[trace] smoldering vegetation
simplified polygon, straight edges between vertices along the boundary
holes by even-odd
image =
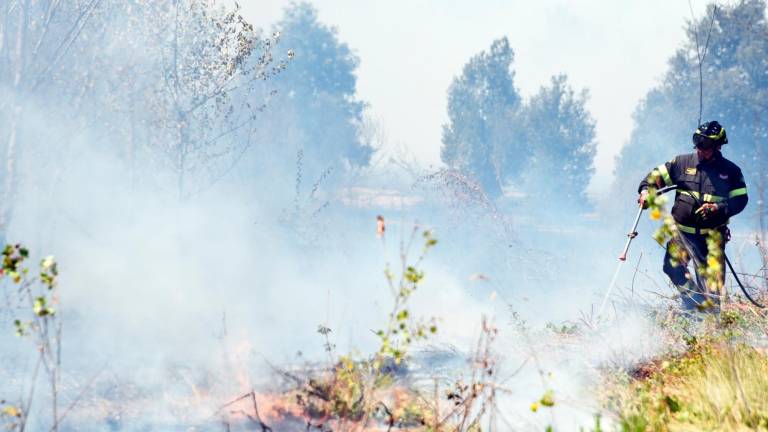
[[[686,41],[670,67],[671,80],[651,91],[636,113],[637,126],[619,161],[612,196],[595,203],[585,193],[594,170],[595,124],[587,109],[588,92],[572,88],[564,74],[551,78],[533,95],[521,95],[514,83],[514,43],[503,37],[469,60],[447,91],[449,122],[443,126],[442,168],[424,168],[404,147],[388,141],[386,132],[356,92],[356,68],[362,60],[308,4],[293,4],[271,28],[253,28],[235,5],[206,1],[29,1],[0,2],[0,134],[2,150],[0,240],[29,248],[20,284],[4,276],[0,339],[0,396],[5,424],[25,430],[289,430],[343,430],[368,427],[445,430],[558,428],[564,430],[591,425],[596,414],[610,417],[595,391],[604,368],[627,368],[663,349],[657,318],[672,307],[672,295],[660,270],[662,250],[649,239],[637,239],[629,265],[621,271],[615,261],[633,216],[634,186],[651,166],[685,150],[692,123],[688,112],[693,40]],[[725,88],[704,105],[735,131],[733,143],[760,142],[763,118],[751,124]],[[762,246],[762,203],[734,230],[745,273],[759,267],[763,254],[747,246],[754,238]],[[753,1],[721,11],[711,49],[720,54],[726,27],[764,16],[765,4]],[[57,263],[55,284],[40,287],[39,262],[52,253]],[[762,184],[764,173],[745,152],[734,159],[749,166],[748,184]],[[741,66],[763,48],[743,30]],[[392,393],[374,393],[384,378],[394,380]],[[656,120],[670,121],[669,112],[681,117],[673,126],[653,127]],[[596,311],[612,284],[603,315]],[[759,79],[738,89],[765,88]],[[640,234],[650,234],[652,226],[644,221]],[[666,142],[682,142],[679,148],[660,147]],[[14,248],[5,257],[21,258]],[[716,73],[736,74],[725,66]]]

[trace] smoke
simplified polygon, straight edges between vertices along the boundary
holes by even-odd
[[[274,373],[266,363],[287,365],[325,358],[324,341],[316,330],[322,324],[332,329],[331,339],[337,352],[371,352],[377,348],[374,332],[383,326],[393,301],[383,274],[386,266],[399,271],[401,243],[407,244],[413,224],[423,220],[408,256],[415,259],[420,252],[420,229],[433,229],[439,245],[426,256],[422,266],[426,277],[410,308],[415,315],[437,318],[438,335],[429,343],[468,354],[478,334],[481,314],[494,316],[504,338],[498,348],[510,370],[538,350],[538,365],[530,361],[512,381],[518,390],[502,408],[524,424],[541,422],[542,413],[532,414],[528,408],[550,386],[558,397],[585,397],[585,389],[594,383],[596,367],[621,351],[627,363],[654,350],[625,350],[628,341],[648,349],[649,334],[628,317],[607,336],[582,339],[576,347],[561,348],[529,347],[516,336],[510,313],[515,310],[535,328],[577,318],[594,303],[609,260],[620,246],[596,237],[585,247],[580,234],[548,233],[522,224],[501,231],[491,216],[479,220],[452,219],[430,209],[408,208],[385,214],[388,229],[384,243],[375,237],[375,208],[349,209],[336,202],[299,231],[285,221],[283,212],[260,209],[250,189],[227,181],[194,199],[180,203],[163,190],[125,184],[121,160],[92,148],[70,164],[47,201],[26,186],[21,189],[17,215],[8,239],[28,244],[37,255],[54,254],[60,262],[61,317],[64,323],[64,369],[72,380],[86,381],[96,373],[100,395],[108,382],[143,390],[125,397],[143,401],[165,387],[164,402],[131,413],[127,399],[120,407],[120,427],[130,430],[138,424],[163,424],[176,417],[171,408],[198,388],[212,389],[201,376],[226,373],[206,407],[191,423],[202,421],[218,404],[248,387],[237,376],[244,370],[249,384],[269,383]],[[573,419],[588,419],[600,409],[593,403],[575,408],[555,407],[557,424],[565,425]],[[28,356],[30,347],[26,342],[5,338],[3,359]],[[6,362],[8,374],[33,366]],[[3,392],[18,393],[19,386],[7,385]],[[291,197],[286,195],[283,206],[291,212]],[[583,233],[577,225],[563,230]],[[304,234],[321,229],[307,240]],[[540,371],[551,377],[541,382]]]
[[[319,325],[330,327],[335,352],[371,353],[378,348],[375,331],[384,326],[393,301],[384,274],[385,267],[399,273],[403,251],[414,261],[421,252],[421,230],[432,229],[439,243],[420,264],[426,276],[410,306],[414,315],[437,320],[438,332],[426,348],[458,353],[461,372],[478,335],[481,315],[493,316],[502,336],[495,346],[505,362],[513,392],[502,400],[501,411],[520,426],[553,424],[565,428],[587,423],[600,408],[591,391],[604,364],[628,365],[657,351],[652,325],[620,295],[644,296],[651,283],[625,268],[609,308],[618,315],[610,326],[564,341],[543,328],[585,322],[606,288],[624,237],[600,219],[554,203],[551,208],[531,209],[512,199],[503,206],[480,205],[477,200],[450,201],[452,184],[426,188],[404,173],[380,175],[392,166],[331,174],[339,177],[325,183],[316,173],[298,173],[291,122],[301,121],[288,112],[271,113],[277,125],[262,134],[222,179],[193,196],[180,200],[169,181],[174,171],[141,153],[151,150],[138,145],[138,156],[129,158],[128,143],[146,136],[125,134],[132,98],[110,112],[84,103],[68,116],[67,98],[52,93],[44,98],[30,97],[25,112],[24,152],[8,242],[29,245],[34,262],[46,254],[56,255],[61,269],[59,314],[63,322],[63,400],[72,404],[80,393],[87,395],[69,420],[71,429],[120,429],[213,425],[217,409],[228,399],[259,384],[274,384],[275,371],[268,364],[291,365],[326,359],[325,341],[317,331]],[[32,342],[11,337],[10,323],[18,311],[6,309],[0,316],[3,322],[0,397],[12,398],[28,391],[35,358]],[[655,278],[658,249],[639,241],[634,250],[643,254],[642,269]],[[550,388],[557,397],[553,415],[530,412],[529,405]],[[127,47],[112,40],[101,61],[120,65]],[[46,426],[46,397],[40,390],[33,411],[33,426]],[[387,228],[384,240],[376,238],[376,215],[384,214]],[[135,58],[144,67],[151,61],[138,51]],[[517,320],[526,321],[530,331],[520,333]],[[413,226],[418,226],[412,247],[407,249]],[[367,200],[353,194],[365,193],[382,199]]]

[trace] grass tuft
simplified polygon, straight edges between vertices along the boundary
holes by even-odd
[[[764,350],[753,346],[736,335],[743,335],[739,328],[748,322],[736,311],[724,311],[716,330],[708,329],[705,335],[687,341],[687,348],[681,352],[668,354],[636,366],[633,370],[613,375],[606,380],[606,406],[617,416],[620,430],[628,432],[653,431],[701,431],[705,430],[734,431],[768,430],[768,356]]]

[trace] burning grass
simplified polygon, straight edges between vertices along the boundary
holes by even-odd
[[[414,315],[410,309],[410,301],[425,276],[420,267],[425,256],[437,243],[431,232],[415,226],[407,243],[401,244],[400,272],[393,272],[388,263],[385,270],[386,281],[393,298],[392,307],[381,329],[374,332],[379,342],[376,352],[363,356],[336,354],[328,326],[322,325],[317,330],[324,338],[329,360],[326,366],[312,369],[300,374],[278,371],[292,383],[288,388],[270,393],[257,392],[237,370],[232,371],[232,379],[240,384],[240,396],[222,400],[218,374],[196,378],[196,374],[180,370],[175,373],[180,388],[190,388],[189,396],[171,390],[155,391],[138,389],[130,394],[109,392],[75,401],[69,420],[78,425],[88,425],[103,422],[113,429],[128,427],[128,422],[140,421],[149,424],[204,424],[206,428],[214,422],[228,430],[247,428],[265,431],[288,430],[378,431],[385,430],[476,431],[490,409],[494,409],[496,362],[491,346],[498,330],[484,318],[480,337],[468,367],[470,379],[466,381],[434,382],[434,389],[413,384],[406,367],[413,344],[427,339],[438,332],[436,319],[424,319]],[[31,405],[31,396],[17,406],[0,401],[0,425],[23,429],[26,425],[26,408]],[[3,270],[16,271],[15,265],[26,257],[26,250],[6,249],[9,257]],[[43,296],[34,301],[34,317],[49,320],[55,313],[47,307]],[[52,264],[45,260],[40,274],[44,284],[53,288]],[[409,260],[409,249],[419,238],[424,243],[416,260]],[[62,416],[57,415],[54,402],[53,420],[54,430]],[[28,328],[48,328],[17,325],[19,333]],[[384,233],[383,218],[380,218],[380,234]],[[121,391],[127,387],[114,383]],[[54,351],[47,347],[44,353]]]
[[[229,426],[232,416],[244,416],[263,430],[286,430],[298,427],[308,430],[358,431],[399,430],[426,431],[476,431],[489,410],[493,409],[496,392],[496,358],[491,349],[498,330],[484,318],[478,343],[470,361],[470,378],[467,384],[459,381],[441,385],[436,379],[432,390],[413,383],[406,365],[410,360],[410,350],[414,343],[425,340],[438,332],[435,319],[425,320],[412,314],[409,301],[418,290],[425,275],[419,268],[426,254],[438,243],[429,230],[421,231],[415,226],[406,245],[401,243],[400,272],[394,273],[387,264],[384,275],[394,300],[384,327],[374,332],[380,343],[376,352],[366,356],[338,355],[330,338],[331,329],[321,324],[317,332],[322,335],[329,360],[327,366],[297,373],[274,369],[291,383],[288,389],[265,403],[252,391],[223,406],[224,423]],[[420,236],[423,242],[420,254],[413,262],[407,257],[410,247]],[[385,222],[380,216],[377,231],[383,235]]]
[[[227,407],[227,415],[233,418],[235,422],[247,418],[254,424],[266,428],[277,430],[285,430],[291,427],[297,427],[306,430],[330,430],[337,431],[358,430],[362,431],[387,430],[424,430],[425,426],[434,422],[430,404],[417,390],[402,383],[393,384],[370,391],[362,389],[361,385],[365,378],[361,376],[350,382],[343,376],[348,373],[337,370],[319,379],[311,379],[302,386],[277,394],[255,394],[245,395]]]
[[[406,360],[397,362],[391,356],[384,362],[380,356],[356,360],[342,355],[335,364],[324,370],[313,369],[300,373],[277,371],[291,383],[288,389],[267,399],[252,393],[250,407],[248,395],[244,395],[226,406],[226,413],[241,417],[245,415],[255,423],[276,430],[286,430],[291,427],[300,427],[305,430],[362,431],[478,431],[480,423],[489,411],[495,409],[495,398],[498,388],[495,383],[496,361],[491,349],[497,330],[484,320],[480,339],[468,368],[469,381],[417,380],[413,372],[408,370]]]

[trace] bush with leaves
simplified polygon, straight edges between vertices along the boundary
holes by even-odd
[[[41,260],[36,273],[31,272],[27,264],[30,257],[28,249],[18,244],[5,246],[2,253],[2,267],[0,271],[0,279],[9,295],[8,307],[19,312],[13,321],[14,333],[20,338],[28,339],[33,343],[38,356],[32,379],[32,385],[28,396],[19,398],[16,402],[0,400],[0,422],[5,422],[10,429],[24,430],[27,423],[41,364],[46,374],[51,394],[51,430],[58,430],[58,426],[66,412],[60,414],[58,410],[58,400],[61,359],[61,321],[54,306],[58,303],[58,267],[54,258],[50,256]]]
[[[384,273],[393,297],[393,304],[385,326],[375,333],[380,340],[379,349],[371,357],[359,359],[351,355],[342,355],[336,358],[333,353],[334,346],[328,337],[332,330],[325,326],[319,326],[318,331],[325,339],[325,348],[334,364],[318,377],[310,377],[297,393],[296,399],[307,415],[318,425],[331,422],[336,425],[335,429],[343,430],[350,424],[365,425],[372,421],[381,421],[390,425],[421,424],[426,422],[427,407],[417,401],[416,394],[406,388],[398,388],[399,393],[409,395],[393,401],[385,391],[393,387],[398,373],[404,369],[411,345],[415,342],[424,340],[438,331],[435,321],[416,318],[408,308],[409,302],[424,278],[424,272],[419,268],[426,255],[437,243],[431,231],[421,231],[423,243],[420,255],[411,263],[408,258],[408,253],[415,239],[419,237],[420,228],[416,225],[412,232],[407,245],[401,245],[401,268],[398,276],[387,266]]]
[[[384,273],[394,301],[385,325],[375,333],[379,340],[378,349],[371,356],[334,355],[335,346],[330,339],[331,329],[324,325],[318,326],[318,332],[325,338],[324,345],[332,365],[319,372],[310,370],[305,379],[286,372],[282,374],[299,385],[291,394],[303,412],[303,418],[297,420],[306,422],[306,427],[342,431],[385,427],[389,430],[457,431],[479,431],[481,421],[488,420],[490,411],[497,409],[495,405],[496,392],[502,390],[495,381],[498,371],[497,359],[491,348],[499,331],[484,317],[481,333],[474,351],[469,359],[470,366],[469,375],[444,383],[436,379],[432,395],[427,395],[424,388],[415,384],[409,376],[408,365],[414,344],[427,340],[438,332],[436,320],[416,317],[410,306],[411,298],[419,289],[425,277],[421,265],[426,255],[438,243],[433,233],[415,226],[406,242],[400,244],[400,271],[396,273],[387,265]],[[409,251],[419,239],[423,241],[420,253],[415,260],[409,260]]]

